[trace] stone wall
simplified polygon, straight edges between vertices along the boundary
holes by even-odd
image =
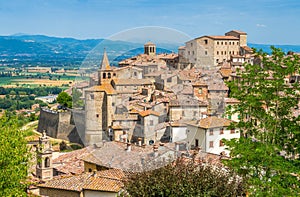
[[[38,129],[36,129],[40,132],[43,132],[45,130],[48,136],[65,140],[76,143],[83,144],[82,141],[84,134],[84,111],[82,110],[73,110],[75,111],[68,110],[61,112],[54,111],[43,108],[42,108],[40,112],[39,122],[38,125]]]

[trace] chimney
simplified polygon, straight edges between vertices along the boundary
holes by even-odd
[[[156,145],[153,146],[154,157],[158,157],[158,146]]]
[[[142,146],[142,138],[139,137],[138,140],[138,146]]]
[[[129,152],[131,151],[131,143],[129,143],[131,142],[127,143],[127,147],[126,151]]]

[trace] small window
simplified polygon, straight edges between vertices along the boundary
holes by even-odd
[[[183,110],[182,112],[182,116],[185,116],[185,112]]]
[[[197,139],[195,139],[195,146],[198,147],[199,147],[199,140]]]
[[[190,55],[190,51],[188,51],[188,55]]]
[[[219,45],[219,42],[217,42],[217,45]]]
[[[221,45],[223,45],[223,42],[221,42]]]
[[[90,168],[87,170],[90,172],[92,172],[92,169]]]
[[[99,114],[96,114],[96,117],[99,118]]]
[[[50,158],[48,157],[46,157],[45,162],[45,167],[50,167]]]
[[[113,73],[114,78],[116,75],[116,73]]]
[[[224,129],[222,128],[220,128],[220,134],[224,134]]]
[[[103,73],[103,79],[106,79],[106,73]]]
[[[193,56],[194,55],[194,51],[192,51]]]
[[[220,62],[219,61],[219,59],[216,59],[216,63]]]
[[[219,144],[220,147],[224,146],[224,144],[222,140],[221,141],[220,139]]]
[[[134,76],[137,76],[137,72],[134,72]]]
[[[209,52],[205,51],[205,55],[209,54],[207,53]]]
[[[221,55],[223,55],[223,51],[221,51]]]
[[[219,51],[217,51],[217,55],[219,55]]]
[[[235,133],[235,129],[233,127],[230,131],[231,134],[234,134]]]
[[[231,45],[231,42],[229,42],[229,45]]]
[[[214,141],[210,141],[209,144],[209,148],[213,148],[214,147],[213,142]]]
[[[236,43],[232,42],[233,45]]]
[[[213,129],[210,129],[209,131],[209,135],[212,136],[213,134]]]
[[[172,77],[169,77],[167,80],[167,82],[172,82]]]
[[[205,42],[203,43],[208,44],[208,40],[207,39],[203,41]]]
[[[153,126],[153,120],[150,120],[150,126]]]
[[[193,43],[190,43],[192,48],[193,44]]]
[[[199,88],[198,90],[198,94],[202,94],[202,88]]]
[[[108,73],[108,77],[110,80],[111,76],[111,73]]]
[[[225,45],[227,45],[227,42],[225,42]]]
[[[197,111],[194,111],[193,114],[193,116],[197,116]]]
[[[94,94],[90,94],[90,99],[94,100],[92,99],[94,99]]]

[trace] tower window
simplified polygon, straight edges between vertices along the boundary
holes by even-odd
[[[111,76],[111,73],[108,73],[108,77],[110,80]]]
[[[103,73],[103,79],[106,79],[106,73]]]
[[[45,159],[45,167],[50,167],[50,159],[51,158],[47,157]]]

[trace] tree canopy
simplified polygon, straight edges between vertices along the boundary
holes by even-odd
[[[242,138],[225,142],[231,152],[231,160],[226,161],[226,165],[232,168],[247,181],[249,194],[263,196],[296,196],[300,194],[300,189],[299,174],[300,170],[299,159],[299,152],[300,126],[299,122],[300,118],[294,111],[298,109],[300,94],[299,82],[293,82],[289,80],[292,75],[299,74],[300,64],[298,55],[291,55],[287,56],[279,49],[272,47],[272,55],[270,56],[261,51],[257,52],[256,56],[259,60],[255,65],[245,64],[243,69],[237,71],[237,77],[228,83],[230,90],[230,96],[240,101],[237,105],[228,110],[229,114],[237,113],[240,117],[240,121],[232,126],[240,128]]]
[[[124,182],[124,189],[127,193],[123,196],[153,196],[157,197],[162,196],[221,196],[239,196],[243,194],[244,190],[242,181],[236,174],[229,170],[224,170],[224,168],[211,165],[206,165],[194,163],[192,160],[183,162],[179,159],[175,164],[170,164],[164,167],[153,170],[146,170],[141,172],[130,174]]]
[[[6,113],[0,120],[0,183],[0,196],[26,196],[26,178],[28,174],[29,160],[29,152],[27,147],[27,143],[24,137],[24,132],[22,132],[18,129],[20,128],[18,124],[19,121],[16,115]]]
[[[68,94],[66,92],[63,92],[59,93],[59,94],[56,100],[57,100],[57,102],[65,107],[72,108],[72,97]]]

